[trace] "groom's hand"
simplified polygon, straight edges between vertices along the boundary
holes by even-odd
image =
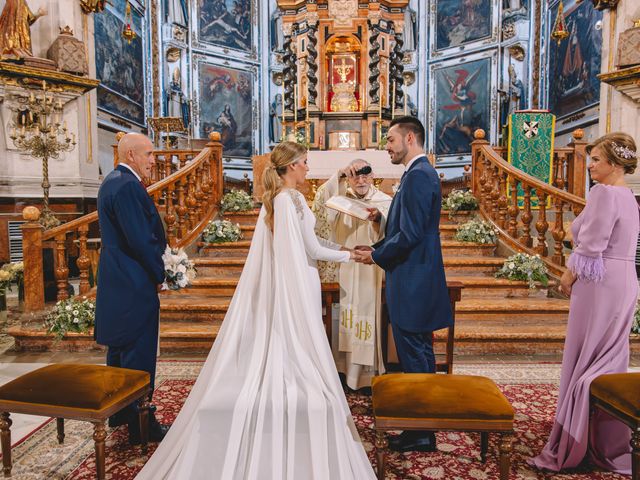
[[[354,247],[354,250],[367,251],[373,251],[373,248],[370,246],[362,245],[358,245]]]
[[[359,246],[354,249],[353,254],[354,254],[354,258],[356,262],[368,265],[374,264],[372,257],[373,248],[364,246]]]

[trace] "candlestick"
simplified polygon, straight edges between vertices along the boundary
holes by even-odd
[[[309,108],[308,95],[307,93],[306,102],[305,101],[306,105],[305,120],[308,124],[309,120]]]
[[[396,84],[395,79],[392,83],[392,90],[391,109],[392,107],[391,116],[393,120],[395,116],[396,98],[396,94],[395,96],[396,88]]]
[[[298,87],[296,83],[294,86],[294,106],[293,104],[294,112],[294,133],[297,126],[297,97]]]
[[[285,107],[284,94],[285,90],[284,85],[284,81],[283,79],[282,86],[283,86],[282,91],[282,100],[281,104],[282,112],[282,126],[281,124],[282,130],[282,139],[286,138],[285,137]]]
[[[404,96],[404,116],[407,116],[407,95],[405,91]]]

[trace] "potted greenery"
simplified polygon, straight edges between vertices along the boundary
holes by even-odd
[[[57,339],[63,339],[69,332],[82,333],[88,333],[90,329],[94,326],[95,316],[95,301],[83,297],[80,299],[74,298],[58,301],[45,320],[45,325],[49,333],[53,333]]]
[[[234,189],[224,195],[221,201],[221,208],[223,212],[228,213],[242,212],[254,209],[254,203],[249,194],[242,190]]]
[[[456,232],[455,239],[462,242],[469,242],[487,244],[497,244],[497,232],[493,226],[488,222],[476,218],[458,226]]]
[[[235,224],[227,220],[212,220],[202,232],[202,238],[203,242],[211,244],[216,243],[236,242],[243,238],[239,224]]]

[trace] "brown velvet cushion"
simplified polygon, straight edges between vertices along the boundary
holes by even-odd
[[[593,380],[590,387],[591,395],[608,404],[626,415],[634,417],[640,422],[640,373],[624,373],[622,374],[610,374],[602,375]]]
[[[23,375],[12,381],[0,387],[0,400],[95,410],[102,410],[149,383],[149,374],[142,371],[95,365],[69,364],[53,364]]]
[[[514,414],[513,408],[492,380],[481,376],[428,374],[390,374],[375,377],[372,383],[374,416],[381,417],[415,419],[433,418],[437,419],[466,420],[470,419],[483,420],[513,420]]]

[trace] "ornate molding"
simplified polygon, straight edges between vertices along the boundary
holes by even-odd
[[[329,17],[333,18],[336,26],[350,26],[352,23],[352,19],[358,17],[358,0],[328,0],[328,9]]]
[[[640,104],[640,66],[634,66],[636,67],[627,68],[607,73],[603,73],[597,76],[600,80],[612,86],[618,91],[632,99],[637,103]]]
[[[99,80],[75,75],[54,70],[40,69],[7,62],[0,62],[0,80],[6,84],[27,87],[41,88],[43,79],[52,87],[51,90],[82,94],[95,88],[100,84]]]
[[[619,0],[592,0],[595,9],[597,10],[616,9],[618,2],[619,4]]]

